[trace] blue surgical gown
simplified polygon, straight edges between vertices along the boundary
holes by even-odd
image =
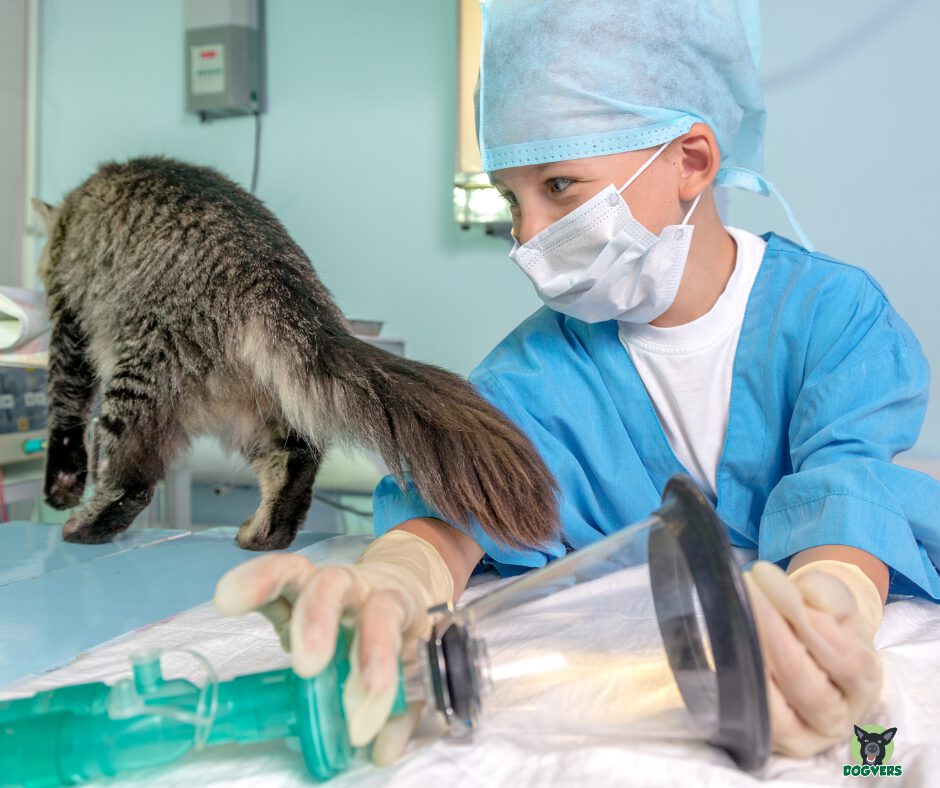
[[[726,440],[717,473],[717,509],[735,546],[756,549],[760,558],[783,564],[797,552],[817,545],[840,544],[864,549],[889,565],[892,592],[940,598],[940,483],[926,475],[892,463],[895,454],[914,445],[922,426],[928,395],[928,367],[916,338],[875,281],[863,270],[806,250],[775,234],[766,234],[766,252],[750,295],[734,362]],[[488,355],[470,376],[480,393],[509,416],[531,439],[558,480],[561,529],[557,539],[542,549],[512,549],[493,540],[475,524],[452,524],[470,532],[486,552],[486,561],[506,575],[537,567],[645,517],[658,507],[667,478],[684,470],[671,450],[643,384],[618,336],[616,321],[588,324],[543,307],[520,325]],[[391,477],[384,478],[374,492],[375,528],[380,534],[411,517],[437,516],[410,485],[403,492]]]

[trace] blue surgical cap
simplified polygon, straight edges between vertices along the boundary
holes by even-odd
[[[483,39],[477,101],[478,132],[484,171],[629,151],[656,146],[686,133],[696,121],[707,124],[714,131],[723,158],[716,182],[767,194],[772,187],[761,177],[765,110],[758,77],[760,54],[758,0],[483,0]]]

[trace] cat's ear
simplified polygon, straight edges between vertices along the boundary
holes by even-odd
[[[47,233],[51,232],[55,219],[56,208],[36,198],[32,198],[31,203],[36,213],[42,220]]]

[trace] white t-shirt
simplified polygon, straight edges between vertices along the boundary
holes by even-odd
[[[709,312],[692,322],[675,327],[663,328],[646,324],[620,323],[619,336],[640,375],[668,441],[677,458],[696,481],[715,500],[717,496],[716,475],[724,444],[728,420],[733,364],[748,299],[766,248],[766,241],[744,230],[727,227],[737,246],[735,267],[724,291]]]

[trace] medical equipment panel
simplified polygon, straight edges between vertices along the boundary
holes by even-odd
[[[264,110],[263,74],[263,0],[185,0],[186,35],[185,40],[187,91],[186,111],[199,115],[202,120],[256,114]]]
[[[46,409],[47,401],[47,374],[46,370],[0,366],[0,465],[4,465],[37,458],[45,451],[47,415]]]

